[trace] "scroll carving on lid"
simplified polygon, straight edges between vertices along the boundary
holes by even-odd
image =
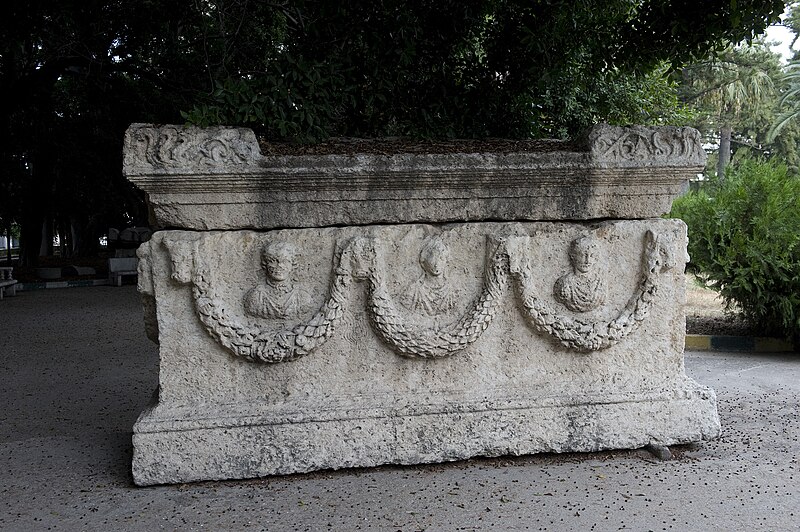
[[[252,130],[244,128],[228,128],[224,127],[206,128],[175,126],[152,127],[142,124],[135,124],[130,127],[125,139],[124,155],[124,170],[126,174],[171,173],[184,173],[229,172],[231,168],[247,167],[262,158],[258,142]]]
[[[463,143],[463,153],[452,152],[462,146],[462,142],[434,143],[418,154],[382,150],[382,143],[353,143],[354,152],[337,148],[341,143],[311,152],[276,149],[261,150],[259,140],[250,129],[225,127],[199,128],[190,126],[133,124],[125,134],[123,172],[128,179],[147,194],[155,227],[194,230],[271,230],[289,228],[366,226],[374,223],[389,224],[478,222],[497,219],[535,222],[545,220],[647,219],[661,216],[670,209],[672,199],[681,192],[687,181],[703,169],[706,158],[698,132],[690,128],[597,125],[575,142],[513,143],[504,152],[485,152],[483,147]]]
[[[671,127],[649,128],[641,126],[626,127],[599,125],[592,129],[587,138],[592,162],[599,163],[624,165],[628,163],[639,165],[643,164],[672,166],[689,165],[703,166],[707,157],[702,147],[700,135],[697,130],[687,127]]]

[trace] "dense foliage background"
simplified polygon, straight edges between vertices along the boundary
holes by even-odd
[[[146,223],[142,198],[121,176],[121,139],[129,122],[192,122],[248,125],[273,138],[307,143],[330,135],[368,136],[565,137],[601,120],[617,123],[685,122],[692,114],[678,98],[681,67],[755,35],[780,16],[785,4],[777,0],[534,0],[393,0],[367,2],[207,0],[37,0],[9,4],[0,20],[0,226],[5,233],[21,227],[23,263],[34,263],[40,254],[52,252],[53,233],[61,235],[62,255],[91,253],[107,227]]]
[[[666,68],[705,57],[709,52],[753,36],[781,14],[783,1],[717,1],[646,0],[569,1],[430,0],[377,2],[294,2],[291,8],[262,7],[251,14],[251,4],[229,2],[225,7],[206,4],[218,23],[208,24],[204,42],[210,45],[209,80],[215,80],[208,99],[187,114],[192,122],[249,124],[269,136],[314,139],[327,135],[368,136],[391,135],[478,137],[566,137],[600,120],[624,123],[648,123],[673,120],[678,112],[672,81],[664,76]],[[223,29],[233,27],[240,33],[233,37]]]
[[[702,189],[684,196],[674,202],[672,214],[687,222],[689,233],[689,252],[693,268],[708,284],[719,292],[728,305],[735,305],[748,321],[760,329],[764,334],[800,338],[800,178],[788,174],[787,166],[775,162],[749,159],[728,170],[724,179],[715,178]]]

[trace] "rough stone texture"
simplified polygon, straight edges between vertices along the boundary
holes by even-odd
[[[498,220],[563,220],[634,219],[657,217],[669,211],[671,203],[688,179],[702,170],[705,160],[698,132],[689,128],[658,128],[597,126],[574,147],[566,143],[562,149],[547,149],[501,154],[481,152],[470,142],[470,153],[426,153],[322,155],[262,155],[255,135],[247,129],[164,126],[160,128],[134,123],[125,136],[124,174],[147,194],[156,227],[212,230],[294,228],[385,223],[422,223]]]
[[[140,248],[140,289],[145,301],[147,332],[160,343],[160,383],[157,402],[141,416],[134,429],[134,480],[141,485],[208,479],[237,478],[386,463],[418,463],[454,460],[473,456],[592,450],[678,444],[716,437],[719,431],[715,394],[686,377],[683,366],[685,227],[679,220],[651,220],[592,223],[479,223],[207,232],[161,231]]]
[[[686,377],[683,369],[685,228],[682,222],[658,219],[689,176],[700,170],[705,160],[697,132],[687,128],[597,127],[577,143],[533,143],[533,149],[489,154],[470,144],[467,154],[428,148],[412,153],[384,154],[375,142],[368,153],[263,156],[251,130],[228,128],[155,127],[136,124],[126,134],[124,170],[128,178],[147,193],[156,226],[181,230],[161,231],[139,249],[139,282],[148,337],[160,344],[160,383],[156,400],[134,426],[133,475],[138,485],[257,476],[376,464],[437,462],[475,456],[629,448],[691,442],[715,437],[720,432],[714,393]]]

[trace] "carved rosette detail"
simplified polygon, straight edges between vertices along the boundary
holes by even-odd
[[[531,269],[521,258],[528,239],[524,237],[511,237],[507,244],[511,259],[511,274],[515,280],[515,288],[525,319],[537,331],[552,336],[565,346],[583,352],[597,351],[609,348],[634,331],[648,315],[658,291],[658,276],[674,267],[676,262],[673,254],[671,238],[665,234],[656,234],[648,230],[645,235],[645,243],[643,257],[643,272],[636,291],[627,304],[615,318],[609,321],[587,321],[559,314],[555,309],[534,294]]]
[[[277,330],[242,321],[240,309],[228,306],[203,258],[206,254],[202,237],[191,240],[165,238],[163,242],[169,253],[173,279],[177,284],[191,284],[195,309],[200,321],[211,337],[232,354],[254,362],[275,363],[295,360],[309,354],[332,337],[343,316],[349,281],[354,280],[367,283],[367,316],[376,335],[398,355],[413,358],[442,358],[456,353],[475,343],[492,322],[511,279],[524,318],[535,331],[551,336],[568,348],[583,352],[597,351],[609,348],[636,330],[649,313],[658,292],[658,277],[676,265],[672,235],[647,231],[644,238],[642,273],[635,292],[615,318],[607,321],[590,321],[561,314],[550,304],[536,295],[533,271],[527,261],[527,251],[532,239],[526,236],[511,236],[501,239],[487,238],[483,289],[460,318],[445,326],[423,327],[409,325],[411,320],[399,310],[384,279],[385,269],[381,241],[371,237],[356,237],[344,244],[334,270],[327,300],[308,321]]]

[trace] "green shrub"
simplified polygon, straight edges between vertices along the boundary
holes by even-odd
[[[729,308],[735,304],[747,320],[761,328],[765,333],[797,338],[800,333],[800,179],[787,175],[787,167],[767,161],[746,160],[728,172],[724,180],[713,181],[698,192],[692,192],[675,201],[671,216],[683,219],[688,226],[690,263],[723,298]]]

